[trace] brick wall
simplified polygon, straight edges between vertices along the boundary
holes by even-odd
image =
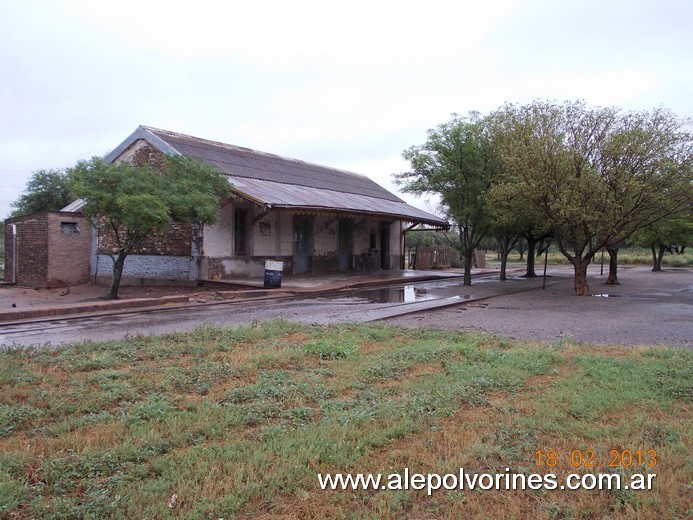
[[[192,227],[188,225],[171,223],[163,232],[150,234],[131,254],[140,255],[182,256],[187,257],[191,256]],[[154,148],[143,140],[138,140],[117,158],[116,162],[125,162],[137,166],[149,164],[157,168],[163,168],[165,156],[162,152]],[[116,240],[113,230],[103,221],[98,233],[98,253],[113,253],[116,249]]]
[[[153,233],[146,238],[141,245],[134,250],[131,254],[174,256],[179,256],[190,257],[192,253],[191,249],[192,237],[192,226],[184,224],[171,223],[160,233]],[[104,222],[99,226],[98,237],[98,252],[103,254],[108,253],[114,253],[117,249],[115,235],[112,229]]]
[[[48,247],[46,281],[46,286],[51,287],[84,283],[89,282],[90,267],[89,263],[91,242],[90,238],[91,230],[87,221],[82,215],[70,213],[47,213],[47,241]]]
[[[145,140],[138,140],[135,144],[125,155],[121,156],[120,160],[125,160],[135,166],[141,166],[147,164],[149,164],[159,169],[163,168],[165,160],[165,155],[160,151],[152,147]]]
[[[82,283],[89,280],[90,231],[84,217],[78,214],[57,212],[43,212],[6,220],[6,260],[5,281],[12,281],[14,256],[12,226],[16,226],[17,231],[16,238],[16,283],[23,286],[38,287],[52,287]]]
[[[13,245],[13,239],[12,230],[8,222],[10,221],[6,221],[4,244],[4,281],[11,282],[13,274],[12,271],[12,265],[14,256]]]
[[[129,255],[125,260],[123,271],[123,278],[152,279],[183,280],[190,279],[191,257],[156,255]],[[113,262],[110,257],[103,255],[98,255],[97,260],[97,276],[108,277],[112,276]]]
[[[47,213],[38,213],[36,214],[6,220],[6,280],[11,282],[12,274],[12,263],[16,253],[16,284],[21,285],[40,287],[45,285],[47,270]],[[17,251],[12,251],[12,227],[13,223],[17,227],[16,241]]]

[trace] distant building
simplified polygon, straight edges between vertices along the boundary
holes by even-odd
[[[403,267],[404,230],[420,223],[440,230],[450,227],[446,221],[408,204],[367,177],[354,173],[244,148],[153,128],[140,126],[105,158],[108,162],[162,163],[163,154],[187,156],[207,163],[226,175],[232,185],[232,195],[221,207],[218,223],[210,226],[171,225],[164,232],[149,237],[125,262],[123,278],[197,280],[263,276],[265,260],[282,260],[285,274],[322,273],[379,269],[398,269]],[[91,246],[79,246],[80,254],[90,255],[89,260],[83,259],[91,275],[110,277],[113,265],[107,253],[113,248],[112,232],[104,228],[89,231],[80,223],[81,238],[90,235]],[[54,215],[79,214],[84,201],[76,201]],[[54,280],[50,263],[46,263],[48,271],[36,279]],[[58,254],[47,249],[47,256]],[[58,233],[56,227],[47,233]],[[20,229],[26,224],[17,222]]]

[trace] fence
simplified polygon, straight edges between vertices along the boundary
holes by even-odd
[[[452,255],[453,252],[451,248],[442,246],[418,246],[413,253],[410,249],[410,268],[419,270],[440,269],[447,269],[451,267]]]

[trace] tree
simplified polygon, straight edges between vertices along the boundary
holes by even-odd
[[[648,247],[651,249],[653,261],[652,272],[660,272],[664,255],[667,251],[671,253],[674,250],[673,245],[677,244],[680,250],[684,249],[686,245],[693,242],[693,219],[690,213],[688,216],[682,216],[664,219],[649,227],[642,229],[635,233],[632,242],[643,247]]]
[[[211,224],[217,220],[220,202],[230,194],[230,184],[225,176],[210,166],[181,156],[165,156],[163,168],[157,169],[150,165],[134,166],[124,162],[116,164],[108,163],[99,158],[81,162],[73,169],[74,189],[76,195],[87,202],[81,211],[96,223],[102,223],[113,232],[116,249],[110,256],[113,262],[113,275],[107,298],[116,299],[126,257],[151,233],[163,230],[168,223],[199,224]]]
[[[596,253],[603,247],[608,248],[627,238],[640,228],[650,225],[690,204],[691,168],[691,136],[684,131],[686,121],[663,109],[622,114],[615,108],[589,108],[582,102],[567,102],[561,105],[538,101],[525,106],[506,105],[491,115],[492,131],[501,166],[501,174],[495,189],[522,198],[530,206],[538,210],[549,226],[560,251],[574,266],[574,288],[577,295],[588,295],[587,268]]]
[[[536,278],[535,264],[537,245],[551,236],[551,231],[542,214],[532,206],[528,206],[526,202],[516,194],[498,187],[498,182],[494,182],[487,196],[494,216],[494,226],[505,230],[512,228],[518,236],[525,239],[516,241],[522,245],[517,247],[522,260],[525,250],[527,254],[525,278]],[[509,253],[515,245],[513,245],[508,252]],[[498,175],[497,179],[503,177]]]
[[[520,257],[520,261],[524,259],[524,255],[527,250],[527,244],[525,239],[519,239],[517,243],[515,249],[518,253]]]
[[[15,209],[12,213],[13,217],[21,216],[43,211],[58,211],[77,198],[72,195],[70,170],[50,169],[51,170],[39,170],[33,173],[26,186],[22,195],[10,205]]]
[[[505,225],[494,223],[491,228],[491,232],[493,235],[498,248],[498,252],[501,263],[499,277],[500,281],[506,281],[507,277],[506,273],[507,269],[507,261],[509,254],[516,245],[520,237],[517,227],[510,225]]]
[[[405,245],[407,248],[428,245],[440,245],[449,247],[459,249],[459,238],[455,232],[443,232],[427,230],[414,229],[406,233],[405,241]]]
[[[625,244],[622,242],[613,244],[606,248],[606,250],[609,256],[609,270],[608,274],[607,279],[604,284],[607,285],[620,285],[618,278],[618,250]]]
[[[441,205],[448,217],[455,222],[459,230],[462,256],[464,260],[464,285],[471,285],[471,269],[474,251],[488,232],[491,221],[486,200],[484,196],[489,187],[493,171],[493,160],[483,121],[478,114],[472,113],[469,117],[453,116],[452,120],[428,131],[428,139],[425,144],[411,147],[403,153],[403,157],[411,163],[411,170],[395,175],[396,182],[404,187],[404,191],[415,194],[438,194],[441,198]]]

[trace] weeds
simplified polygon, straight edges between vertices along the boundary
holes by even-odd
[[[18,349],[0,353],[0,517],[65,518],[208,518],[258,516],[393,518],[405,516],[571,518],[612,515],[614,511],[637,511],[634,515],[666,517],[678,514],[692,462],[686,448],[690,442],[690,352],[663,349],[631,351],[578,346],[545,347],[495,339],[491,336],[373,326],[306,327],[278,321],[239,329],[201,328],[193,333],[102,343],[86,343],[49,351]],[[652,448],[668,463],[663,487],[651,492],[573,493],[555,491],[538,501],[525,494],[448,492],[429,497],[411,490],[392,491],[321,492],[317,487],[317,472],[384,471],[456,472],[460,468],[503,472],[507,466],[526,473],[538,472],[533,452],[548,446],[567,454],[573,449]],[[168,506],[174,493],[178,498],[173,508]]]
[[[340,359],[356,355],[358,351],[358,347],[354,344],[349,342],[341,341],[330,338],[321,338],[307,342],[304,348],[304,352],[309,355],[315,355],[321,359]]]

